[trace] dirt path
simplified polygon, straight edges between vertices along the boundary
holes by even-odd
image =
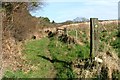
[[[56,73],[57,73],[54,67],[54,64],[50,62],[52,64],[52,68],[49,72],[49,76],[47,77],[51,78],[55,78],[56,77]],[[46,49],[46,54],[47,52],[46,57],[49,58],[51,61],[52,59],[52,57],[49,50],[48,49],[47,47]],[[50,41],[47,43],[47,46],[49,45]]]

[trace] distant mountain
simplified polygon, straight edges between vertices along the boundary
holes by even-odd
[[[84,17],[75,17],[77,18],[73,19],[73,22],[88,22],[90,20]]]

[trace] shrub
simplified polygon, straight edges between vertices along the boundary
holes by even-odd
[[[111,42],[111,46],[118,51],[118,56],[120,59],[120,38],[117,38],[115,41]]]

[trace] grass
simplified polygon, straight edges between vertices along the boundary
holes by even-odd
[[[89,50],[90,49],[86,46],[82,46],[77,44],[67,44],[66,42],[66,44],[54,39],[55,40],[51,40],[48,49],[49,47],[49,50],[52,56],[56,58],[62,60],[67,61],[69,61],[67,62],[72,61],[79,57],[80,58],[85,58],[83,57],[88,58]]]
[[[47,52],[47,46],[49,42],[48,38],[44,38],[40,40],[31,41],[26,43],[25,48],[25,50],[23,51],[25,54],[28,60],[29,59],[36,60],[36,55],[41,54],[42,55],[46,55],[47,54],[46,50]]]
[[[18,77],[24,78],[44,78],[42,77],[46,78],[51,76],[53,74],[50,72],[54,72],[52,70],[53,66],[52,63],[51,63],[48,61],[38,56],[39,54],[41,55],[45,55],[43,56],[47,55],[47,46],[49,42],[48,38],[44,38],[40,40],[30,41],[25,44],[25,48],[23,52],[24,53],[24,57],[26,57],[26,58],[29,63],[27,63],[28,65],[35,66],[36,69],[34,70],[30,70],[27,74],[23,74],[26,73],[21,71],[13,72],[14,74],[9,75],[11,74],[9,73],[13,73],[12,72],[11,70],[6,72],[5,77],[15,77],[20,78]],[[19,72],[21,74],[18,76]]]
[[[39,40],[35,40],[29,41],[24,45],[23,56],[24,54],[23,58],[24,56],[28,62],[29,63],[25,63],[31,66],[29,67],[34,66],[35,68],[36,69],[32,69],[27,73],[21,70],[19,70],[15,72],[9,69],[6,71],[5,76],[5,77],[14,78],[47,78],[51,77],[60,78],[75,78],[76,76],[76,75],[73,71],[72,67],[71,66],[71,62],[77,59],[78,58],[82,59],[85,58],[89,58],[89,51],[90,47],[89,43],[86,39],[87,36],[86,33],[81,34],[83,35],[77,35],[84,41],[82,42],[86,44],[83,46],[76,44],[71,43],[73,44],[64,43],[60,41],[56,38],[55,37],[49,38],[46,37]],[[120,42],[117,38],[115,41],[112,41],[112,38],[115,37],[116,37],[116,30],[112,31],[114,32],[109,33],[110,31],[105,32],[101,32],[100,35],[100,41],[101,39],[100,46],[101,46],[99,50],[100,51],[102,52],[104,48],[104,42],[109,44],[110,42],[112,47],[113,46],[116,49],[120,48],[119,47],[119,42]],[[75,36],[75,30],[73,33],[73,31],[68,35]]]
[[[100,47],[99,51],[103,51],[104,47],[104,44],[102,43],[110,44],[110,46],[111,46],[115,49],[118,54],[119,59],[120,57],[120,38],[116,36],[118,35],[117,25],[113,24],[109,24],[105,26],[107,30],[106,31],[102,31],[100,34],[100,38],[101,42],[100,43]],[[114,41],[114,39],[115,39],[115,40]]]
[[[120,38],[117,38],[115,41],[111,42],[111,46],[118,52],[118,56],[120,59]]]
[[[5,77],[23,78],[47,78],[51,77],[51,75],[57,78],[71,78],[75,77],[75,73],[73,73],[71,65],[71,62],[78,58],[88,58],[89,56],[89,47],[85,46],[81,46],[77,44],[70,44],[64,43],[54,38],[50,38],[50,39],[46,37],[39,40],[35,40],[29,41],[24,45],[24,50],[22,51],[24,56],[28,62],[27,64],[35,67],[35,70],[32,69],[28,72],[27,73],[21,70],[14,72],[11,70],[6,71]],[[52,61],[54,62],[51,62]]]
[[[20,70],[19,70],[15,72],[14,72],[11,70],[7,70],[5,74],[4,78],[27,78],[28,76],[23,73],[25,72],[23,72]]]
[[[76,36],[76,31],[74,30],[70,30],[72,31],[68,31],[68,35],[72,36]]]
[[[120,78],[120,72],[118,73],[116,73],[112,74],[114,80],[119,80]]]
[[[51,55],[54,60],[58,60],[62,62],[62,63],[55,62],[54,64],[55,68],[57,71],[57,77],[59,78],[63,77],[61,78],[73,78],[75,77],[75,73],[73,73],[71,66],[69,63],[73,61],[78,58],[84,59],[82,58],[88,58],[89,56],[89,48],[86,46],[81,46],[77,44],[71,44],[63,43],[59,41],[58,40],[53,38],[53,39],[50,40],[50,44],[48,46],[49,52],[50,50]]]
[[[28,42],[25,46],[25,50],[24,50],[26,58],[29,60],[30,60],[31,64],[34,64],[37,68],[37,70],[33,72],[32,71],[32,76],[37,77],[50,77],[50,74],[48,73],[51,73],[51,70],[53,66],[50,62],[38,56],[38,55],[47,56],[47,54],[49,54],[47,51],[47,47],[49,43],[49,39],[48,38],[44,38],[40,40],[31,41],[33,42]]]

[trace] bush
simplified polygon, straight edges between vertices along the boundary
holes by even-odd
[[[90,57],[89,56],[89,45],[81,46],[77,44],[71,44],[73,45],[67,44],[66,44],[63,42],[56,40],[58,39],[52,38],[52,40],[50,40],[50,42],[48,46],[48,48],[52,57],[52,60],[56,60],[54,63],[55,68],[57,71],[57,78],[74,78],[75,76],[75,75],[72,70],[71,67],[71,62],[75,60],[77,58],[81,58],[81,59]]]
[[[115,41],[111,42],[111,46],[118,51],[118,56],[120,59],[120,38],[117,38]]]
[[[63,63],[55,63],[55,67],[57,71],[57,78],[75,78],[75,75],[72,70],[70,65],[67,65]],[[66,67],[67,66],[69,67]]]

